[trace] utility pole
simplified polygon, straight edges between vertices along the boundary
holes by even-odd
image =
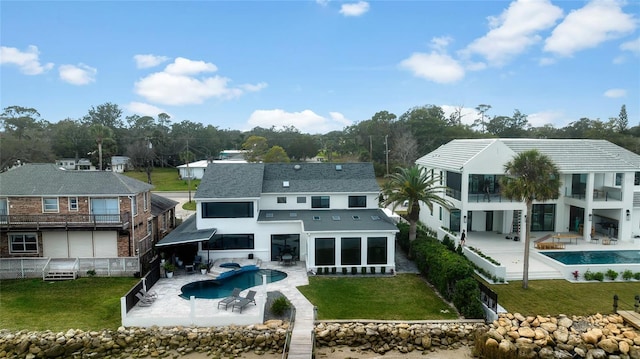
[[[186,142],[186,146],[187,150],[186,155],[186,165],[188,181],[188,202],[190,205],[191,201],[191,189],[190,185],[191,181],[191,175],[189,167],[190,156],[189,147],[189,139],[187,139]]]
[[[388,135],[385,135],[385,147],[386,165],[386,174],[389,175],[389,158],[388,141]]]

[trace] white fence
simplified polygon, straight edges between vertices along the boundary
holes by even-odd
[[[78,276],[88,276],[87,272],[93,270],[96,276],[131,276],[140,271],[139,261],[138,257],[95,258],[82,258],[54,259],[46,257],[40,257],[36,258],[0,258],[0,279],[38,278],[42,278],[44,269],[50,267],[52,261],[68,261],[70,268],[78,272]]]

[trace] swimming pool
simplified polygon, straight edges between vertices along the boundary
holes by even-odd
[[[242,290],[262,284],[262,276],[266,275],[267,283],[277,282],[287,277],[287,274],[281,271],[268,269],[258,269],[260,270],[245,271],[229,277],[215,280],[206,280],[194,282],[184,285],[181,289],[181,297],[188,299],[192,296],[196,298],[211,299],[222,298],[230,295],[234,288],[241,288]]]
[[[619,251],[572,251],[566,252],[562,251],[546,252],[539,252],[542,254],[566,265],[599,264],[622,264],[627,263],[640,264],[640,251],[636,250],[623,250]]]

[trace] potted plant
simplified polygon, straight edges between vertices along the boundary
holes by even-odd
[[[201,272],[201,274],[205,275],[207,273],[208,267],[206,263],[201,263],[199,266],[199,268]]]
[[[170,262],[165,262],[164,267],[166,274],[167,278],[172,278],[173,276],[174,271],[176,270],[176,266]]]

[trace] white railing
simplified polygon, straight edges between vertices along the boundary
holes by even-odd
[[[79,276],[87,276],[87,271],[94,270],[96,276],[129,276],[140,271],[139,260],[137,257],[114,257],[112,258],[74,258],[68,259],[74,261],[71,269],[79,272]],[[0,279],[36,278],[45,276],[50,270],[52,258],[46,257],[39,257],[35,258],[0,258]]]

